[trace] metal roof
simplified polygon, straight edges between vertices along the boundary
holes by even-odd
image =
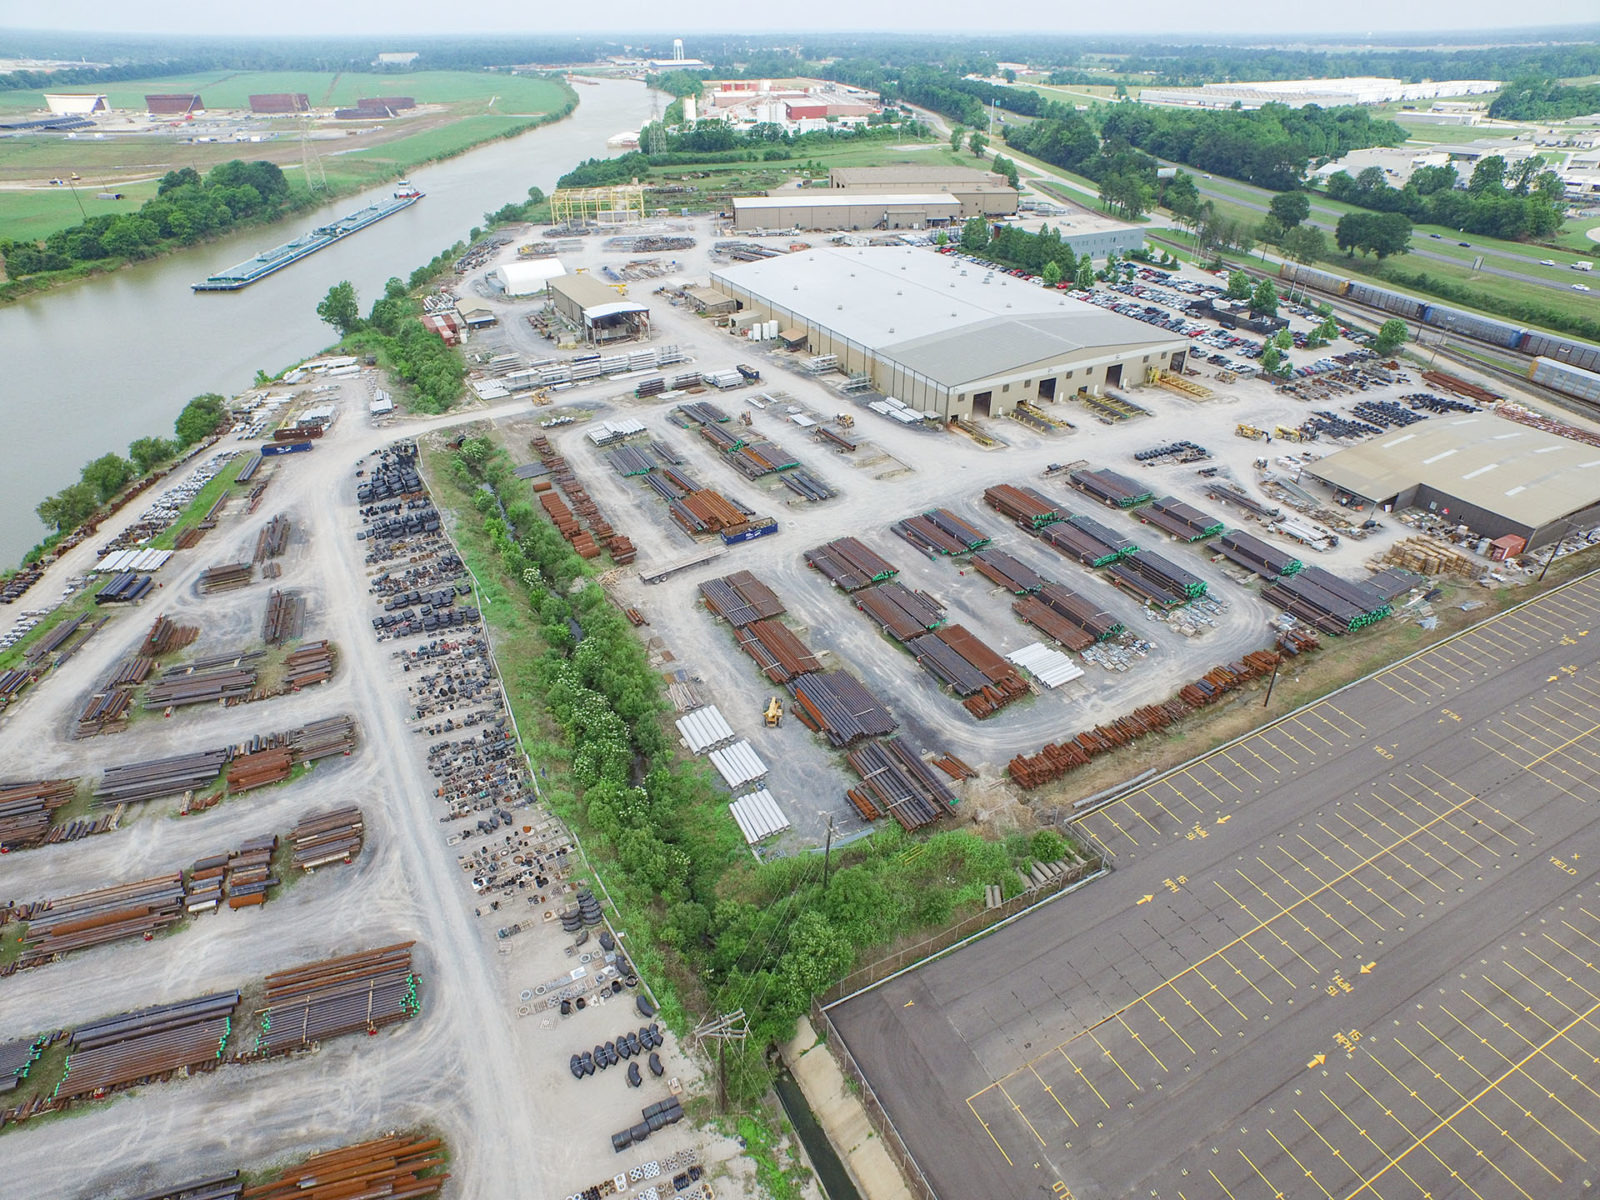
[[[502,264],[496,270],[508,296],[527,295],[544,290],[550,280],[567,274],[567,268],[556,258],[550,257],[525,262],[519,261]]]
[[[676,725],[688,748],[694,755],[734,741],[735,734],[715,704],[692,711],[676,721]]]
[[[972,168],[909,163],[874,167],[835,167],[830,170],[830,180],[836,189],[845,190],[852,186],[873,183],[929,184],[945,186],[953,190],[974,190],[978,188],[1010,188],[1004,178],[992,172]]]
[[[1083,671],[1069,656],[1035,641],[1005,656],[1007,660],[1024,669],[1044,686],[1052,689],[1084,675]]]
[[[629,301],[615,301],[608,303],[593,305],[584,305],[583,312],[585,319],[594,320],[625,313],[648,312],[648,306],[641,303]]]
[[[725,748],[712,751],[707,757],[729,787],[736,790],[745,785],[765,778],[769,770],[746,739]]]
[[[753,844],[767,837],[791,828],[791,823],[784,815],[770,791],[764,787],[732,802],[728,811],[740,828],[748,844]]]
[[[1600,449],[1534,428],[1513,424],[1488,413],[1446,418],[1435,417],[1405,429],[1335,453],[1307,468],[1311,475],[1365,499],[1381,502],[1419,484],[1533,529],[1600,501]]]
[[[830,188],[783,191],[768,196],[736,197],[732,201],[735,209],[768,209],[852,206],[933,208],[958,210],[961,202],[949,193],[893,193]]]
[[[1061,352],[1064,341],[1097,350],[1104,346],[1186,347],[1188,340],[993,269],[917,247],[827,247],[713,270],[712,281],[752,295],[768,306],[789,311],[862,346],[886,360],[900,361],[902,353],[922,356],[928,366],[906,364],[926,374],[932,366],[969,380],[980,376],[962,368],[956,356],[941,352],[936,343],[985,325],[982,337],[961,338],[962,354],[984,353],[983,338],[1004,336],[1007,347],[1005,368],[1030,364]],[[1008,328],[1001,322],[1048,315],[1073,318],[1048,325]]]
[[[1186,338],[1168,334],[1152,336],[1152,326],[1085,304],[1086,311],[1018,317],[996,317],[946,332],[884,346],[882,354],[907,368],[952,387],[1044,361],[1084,358],[1134,347],[1185,347]]]

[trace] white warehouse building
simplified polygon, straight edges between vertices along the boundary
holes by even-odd
[[[836,355],[843,371],[870,375],[874,389],[920,411],[937,413],[941,418],[1005,416],[1021,402],[1050,403],[1084,393],[1145,382],[1152,370],[1182,370],[1189,340],[1012,276],[918,247],[842,247],[805,251],[713,270],[710,283],[746,310],[778,322],[784,338],[815,355]]]

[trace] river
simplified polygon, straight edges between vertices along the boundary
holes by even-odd
[[[578,86],[579,107],[564,120],[417,170],[410,177],[427,195],[416,205],[237,293],[193,293],[189,285],[324,221],[389,195],[391,184],[277,223],[0,307],[0,414],[7,430],[0,501],[0,566],[10,565],[47,532],[32,511],[40,499],[75,481],[82,464],[108,451],[124,453],[131,440],[150,434],[170,436],[172,421],[191,396],[208,391],[231,395],[248,388],[258,368],[275,373],[328,345],[336,336],[315,314],[315,306],[335,282],[352,280],[366,308],[391,276],[405,277],[483,222],[484,213],[523,199],[532,185],[551,191],[558,177],[584,158],[608,156],[605,140],[621,130],[638,128],[648,115],[648,92],[638,82],[614,81]]]

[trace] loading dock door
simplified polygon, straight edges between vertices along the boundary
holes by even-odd
[[[1186,352],[1179,352],[1172,355],[1170,362],[1170,368],[1174,373],[1182,374],[1186,359]]]
[[[991,417],[992,391],[984,391],[975,394],[973,400],[973,416]]]
[[[1107,386],[1120,386],[1122,381],[1122,363],[1117,363],[1106,368],[1105,381]]]
[[[1040,380],[1038,388],[1038,398],[1042,401],[1054,401],[1057,381],[1054,377]]]

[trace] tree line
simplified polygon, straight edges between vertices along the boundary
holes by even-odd
[[[127,457],[111,451],[87,463],[80,469],[80,480],[37,503],[35,511],[40,520],[59,536],[78,528],[136,479],[144,477],[176,458],[182,452],[211,436],[230,419],[225,399],[217,393],[205,393],[190,400],[174,421],[174,439],[152,436],[137,439],[129,444]]]
[[[99,215],[53,233],[40,241],[0,241],[8,274],[14,278],[70,268],[78,263],[103,261],[111,258],[144,259],[176,246],[189,245],[248,220],[271,220],[296,206],[288,182],[276,163],[234,160],[214,167],[203,177],[191,167],[170,171],[159,181],[157,194],[132,213]]]
[[[1574,86],[1563,85],[1553,78],[1524,78],[1508,83],[1489,105],[1489,116],[1498,119],[1518,121],[1562,119],[1592,114],[1600,111],[1600,85]]]
[[[423,412],[438,413],[445,411],[461,397],[466,370],[462,357],[419,319],[420,305],[408,295],[408,283],[392,276],[386,283],[384,294],[374,301],[367,316],[362,318],[357,291],[348,279],[332,286],[317,307],[317,316],[340,332],[343,347],[350,352],[374,354],[386,369],[411,389],[411,407]]]
[[[1509,240],[1548,237],[1559,229],[1564,219],[1564,186],[1557,173],[1544,169],[1544,160],[1537,154],[1511,164],[1498,154],[1479,159],[1464,190],[1453,164],[1418,168],[1401,188],[1390,186],[1381,167],[1368,167],[1353,177],[1342,170],[1329,177],[1326,187],[1329,198],[1383,213],[1399,213],[1411,220]]]

